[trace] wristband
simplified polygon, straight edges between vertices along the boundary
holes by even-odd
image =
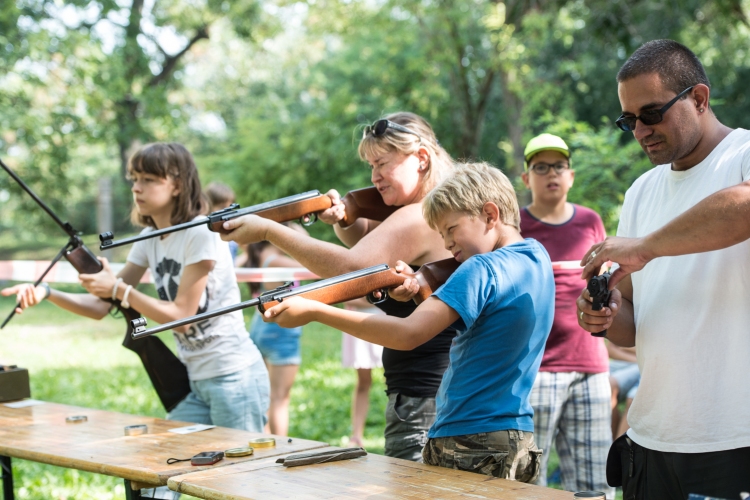
[[[116,296],[119,284],[124,280],[121,278],[117,278],[113,286],[111,300],[112,298],[112,301],[116,300],[117,296]]]
[[[130,305],[127,299],[128,299],[129,294],[133,287],[132,285],[128,285],[124,293],[124,294],[123,298],[121,302],[121,306],[126,309],[130,309]]]
[[[42,300],[46,300],[50,295],[51,294],[51,290],[49,284],[45,282],[43,282],[38,285],[41,287],[45,290],[45,294]]]

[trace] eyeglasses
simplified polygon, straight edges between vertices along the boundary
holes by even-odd
[[[530,167],[530,170],[539,175],[546,175],[553,168],[558,175],[565,171],[569,169],[569,164],[564,162],[560,162],[553,164],[549,164],[541,162],[532,164]]]
[[[384,135],[389,128],[417,136],[421,140],[422,139],[420,135],[408,128],[386,119],[382,119],[375,122],[371,125],[366,126],[364,129],[362,138],[364,139],[368,134],[372,134],[375,137],[380,137]]]
[[[639,120],[645,125],[654,125],[659,123],[663,120],[663,116],[669,108],[688,92],[692,90],[695,86],[690,86],[681,92],[675,97],[661,108],[645,110],[640,116],[628,116],[622,115],[614,122],[622,131],[633,131],[636,127],[636,121]]]

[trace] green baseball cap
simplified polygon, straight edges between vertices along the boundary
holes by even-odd
[[[549,150],[556,151],[562,153],[566,158],[570,158],[570,151],[564,140],[558,136],[547,133],[544,133],[533,138],[528,142],[524,151],[525,168],[528,169],[530,159],[536,154],[542,151]]]

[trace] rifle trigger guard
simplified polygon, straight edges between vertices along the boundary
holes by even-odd
[[[308,214],[304,216],[300,217],[299,221],[302,226],[308,227],[312,225],[318,220],[318,216],[317,213],[311,213],[313,214]]]
[[[375,305],[384,302],[388,298],[388,294],[387,289],[380,289],[369,293],[366,296],[367,301],[371,304]],[[375,295],[376,292],[380,292],[382,298],[377,298]]]

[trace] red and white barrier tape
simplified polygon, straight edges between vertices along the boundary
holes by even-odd
[[[238,282],[278,282],[311,280],[318,279],[317,275],[304,268],[236,268],[235,271]],[[14,261],[0,261],[0,280],[32,282],[48,267],[50,261],[30,261],[16,260]],[[70,263],[63,261],[57,263],[46,276],[44,281],[52,283],[75,283],[79,281],[77,272]],[[561,261],[552,263],[553,270],[582,269],[578,261]],[[111,263],[110,267],[116,275],[125,265],[121,263]],[[148,269],[141,279],[141,283],[154,283]]]
[[[275,282],[296,281],[318,279],[317,275],[304,268],[236,268],[235,270],[238,282]],[[0,261],[0,280],[34,282],[49,265],[50,261],[27,261],[18,260],[14,261]],[[62,261],[56,264],[46,276],[44,281],[52,283],[78,283],[78,273],[69,262]],[[153,283],[152,277],[148,269],[141,279],[141,283]],[[110,263],[111,268],[116,275],[125,265],[121,263]]]

